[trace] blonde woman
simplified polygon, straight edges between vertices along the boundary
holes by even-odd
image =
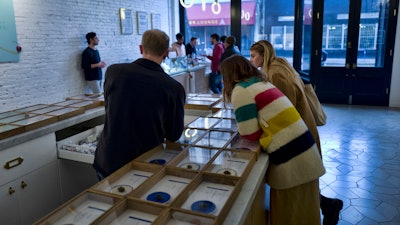
[[[223,98],[226,103],[232,103],[234,110],[239,132],[242,137],[251,140],[258,140],[263,149],[269,156],[269,162],[266,179],[271,188],[270,199],[270,225],[320,225],[319,194],[319,177],[323,175],[325,171],[317,146],[312,135],[289,99],[278,89],[267,81],[267,77],[242,56],[235,55],[226,59],[221,63],[220,68],[224,83]]]
[[[300,114],[303,120],[312,134],[318,147],[320,154],[321,152],[320,140],[316,123],[304,91],[304,84],[299,75],[286,59],[276,56],[276,53],[271,43],[265,40],[261,40],[253,44],[250,49],[250,60],[253,66],[260,68],[268,76],[268,80],[285,94]],[[339,218],[339,213],[343,206],[343,202],[338,199],[332,199],[321,195],[321,208],[324,216],[323,223],[325,225],[337,225]]]

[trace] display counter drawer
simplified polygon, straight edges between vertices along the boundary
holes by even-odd
[[[14,146],[0,151],[0,161],[2,165],[0,175],[0,186],[41,167],[57,159],[56,150],[55,152],[56,140],[54,132],[46,135],[40,137]]]

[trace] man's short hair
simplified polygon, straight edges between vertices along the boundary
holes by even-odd
[[[142,35],[142,40],[141,44],[144,50],[150,54],[158,56],[162,56],[164,53],[168,51],[169,47],[170,38],[169,37],[166,33],[160,30],[156,29],[152,29],[144,32],[143,37]]]
[[[193,37],[192,36],[191,41],[197,40],[199,38],[197,37]]]
[[[90,44],[90,39],[91,39],[97,36],[95,32],[90,32],[86,34],[86,39],[88,44]]]
[[[226,38],[225,43],[228,43],[230,45],[234,45],[236,42],[236,38],[234,36],[230,36]]]
[[[220,38],[218,34],[214,33],[209,36],[217,41],[219,41],[219,37]]]
[[[224,43],[227,37],[226,35],[222,35],[221,37],[220,35],[220,40],[223,44]]]
[[[179,33],[176,34],[176,39],[178,40],[183,38],[183,34]]]

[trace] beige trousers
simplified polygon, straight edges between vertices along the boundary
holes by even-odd
[[[302,185],[287,189],[280,189],[280,190],[271,188],[270,195],[270,225],[320,225],[321,223],[320,213],[319,186],[319,181],[318,179]]]

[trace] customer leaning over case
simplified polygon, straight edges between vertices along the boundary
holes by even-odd
[[[269,163],[266,175],[266,181],[271,186],[270,201],[270,225],[320,225],[319,194],[319,177],[323,175],[325,171],[317,146],[312,135],[289,99],[278,89],[267,81],[267,77],[247,60],[244,56],[234,55],[224,60],[221,64],[220,69],[224,83],[223,96],[225,103],[232,103],[234,110],[239,132],[242,137],[251,140],[258,140],[262,148],[269,156]]]

